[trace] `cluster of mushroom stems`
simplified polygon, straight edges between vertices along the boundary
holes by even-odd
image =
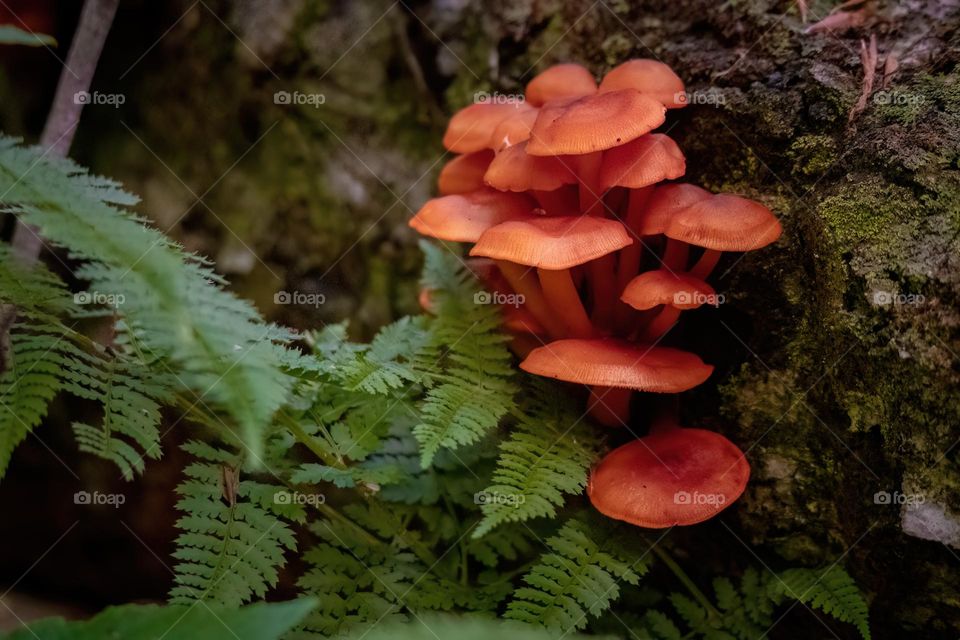
[[[667,110],[686,105],[684,83],[665,63],[637,58],[611,69],[598,84],[588,69],[576,64],[557,64],[531,79],[523,96],[470,105],[453,115],[442,142],[456,156],[440,171],[439,196],[427,202],[409,223],[420,234],[447,241],[472,243],[470,267],[503,305],[504,324],[524,372],[587,386],[589,416],[606,427],[630,427],[633,392],[676,395],[703,383],[714,369],[694,354],[663,345],[683,311],[718,301],[708,280],[723,252],[744,252],[765,246],[778,239],[782,227],[767,207],[738,195],[715,194],[692,184],[673,182],[685,174],[685,156],[668,135],[652,132],[665,123]],[[648,434],[611,451],[592,471],[587,493],[595,507],[608,516],[650,528],[697,523],[715,515],[742,494],[751,470],[742,452],[725,437],[709,430],[679,427],[675,413],[668,412],[651,421]],[[429,308],[429,292],[422,292],[421,302]]]

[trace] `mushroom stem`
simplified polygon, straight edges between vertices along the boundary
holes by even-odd
[[[569,269],[558,270],[538,269],[538,273],[542,291],[547,303],[566,325],[568,330],[567,335],[577,338],[588,338],[594,335],[594,328],[584,308],[578,292],[573,282]]]
[[[610,328],[612,321],[614,309],[619,297],[616,288],[615,259],[615,254],[610,253],[588,263],[589,277],[592,293],[592,318],[594,325],[600,328]]]
[[[575,213],[575,208],[571,204],[565,193],[565,189],[562,188],[550,191],[534,190],[533,194],[541,208],[545,211],[547,215],[556,216],[570,215]]]
[[[662,433],[674,429],[679,428],[679,394],[670,394],[672,395],[657,399],[655,413],[649,427],[649,434]]]
[[[678,320],[681,310],[670,305],[663,305],[662,309],[652,320],[643,331],[641,337],[641,341],[651,342],[655,341],[667,332]]]
[[[635,241],[620,251],[620,262],[617,275],[618,290],[622,291],[633,277],[637,275],[641,262],[643,245],[639,233],[643,210],[652,192],[652,186],[630,191],[625,223],[628,232]]]
[[[603,215],[602,198],[603,194],[600,185],[599,177],[602,160],[602,152],[598,151],[577,156],[578,167],[579,195],[580,212],[585,215]]]
[[[687,243],[668,237],[662,261],[664,267],[671,271],[681,272],[686,271],[686,266],[689,254],[689,246]]]
[[[530,268],[503,260],[496,260],[496,264],[507,281],[515,292],[523,297],[523,304],[530,312],[547,330],[551,337],[556,338],[564,337],[565,328],[548,304],[544,295]]]
[[[639,271],[642,259],[644,245],[639,232],[643,210],[653,190],[652,186],[630,191],[625,218],[625,225],[629,234],[633,238],[634,242],[620,251],[617,273],[617,290],[622,292],[632,278],[636,276]],[[638,318],[636,313],[628,304],[616,304],[614,321],[617,328],[625,333],[629,331],[631,324]]]
[[[591,386],[588,404],[588,412],[596,420],[605,426],[612,427],[626,426],[629,415],[630,402],[633,390],[624,388]]]
[[[721,251],[710,249],[705,249],[702,255],[689,272],[690,275],[701,280],[706,280],[712,272],[722,255]]]

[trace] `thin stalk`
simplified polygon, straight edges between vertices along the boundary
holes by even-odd
[[[674,560],[669,554],[658,545],[654,545],[652,548],[654,552],[680,581],[690,593],[704,608],[707,612],[709,617],[713,619],[718,619],[722,617],[720,613],[692,580]]]
[[[505,278],[516,293],[523,296],[523,304],[546,329],[550,336],[555,339],[563,337],[566,330],[564,325],[552,311],[533,272],[530,268],[503,260],[496,260],[497,265]]]
[[[605,426],[612,427],[621,427],[626,425],[629,418],[630,401],[632,396],[632,390],[623,388],[591,386],[588,404],[588,411],[593,418]]]
[[[710,249],[705,249],[704,253],[690,270],[689,274],[694,277],[698,278],[702,280],[706,280],[712,272],[722,255],[721,251]]]
[[[571,202],[570,195],[564,187],[558,189],[549,191],[534,190],[533,195],[542,209],[550,216],[563,216],[576,214],[576,205]]]
[[[596,259],[587,264],[592,294],[592,319],[595,326],[601,329],[609,329],[612,325],[614,309],[619,297],[616,287],[616,276],[615,271],[616,263],[615,254],[611,253]]]
[[[602,160],[602,152],[598,151],[577,156],[577,170],[579,182],[579,198],[580,212],[585,215],[603,215],[602,198],[603,194],[600,185],[599,177]]]
[[[686,242],[667,237],[666,246],[662,259],[663,267],[671,271],[678,272],[685,272],[689,254],[689,246]]]
[[[676,323],[680,315],[681,310],[670,305],[664,305],[660,311],[645,328],[641,335],[641,341],[653,343],[664,334]]]
[[[544,296],[556,315],[560,316],[567,327],[569,335],[576,338],[587,338],[593,336],[595,332],[592,324],[583,306],[578,292],[573,282],[569,269],[557,270],[538,269],[539,278]]]

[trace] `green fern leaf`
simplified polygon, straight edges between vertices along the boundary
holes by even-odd
[[[835,565],[825,570],[817,570],[801,568],[787,570],[779,574],[780,582],[770,583],[774,593],[805,603],[826,613],[841,621],[853,624],[865,640],[870,640],[869,616],[867,603],[852,577],[841,567]]]
[[[191,604],[198,601],[235,608],[255,597],[262,598],[278,579],[278,568],[283,565],[285,552],[295,550],[296,544],[292,531],[284,520],[301,522],[305,519],[304,507],[294,500],[280,498],[289,495],[280,487],[242,479],[236,484],[235,499],[224,499],[225,470],[236,469],[240,461],[236,455],[198,442],[189,442],[183,448],[199,460],[185,468],[186,479],[176,489],[181,496],[176,506],[186,514],[176,524],[184,532],[176,539],[177,549],[172,556],[179,561],[174,569],[176,586],[170,592],[171,604]]]

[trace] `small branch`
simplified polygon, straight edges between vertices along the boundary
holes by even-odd
[[[39,144],[46,149],[46,153],[55,157],[67,157],[85,101],[77,100],[77,93],[88,92],[108,33],[120,0],[86,0],[79,21],[64,68],[61,73],[53,103],[40,139]],[[26,264],[33,264],[38,258],[42,245],[42,240],[37,229],[33,228],[18,220],[12,241],[14,252]]]

